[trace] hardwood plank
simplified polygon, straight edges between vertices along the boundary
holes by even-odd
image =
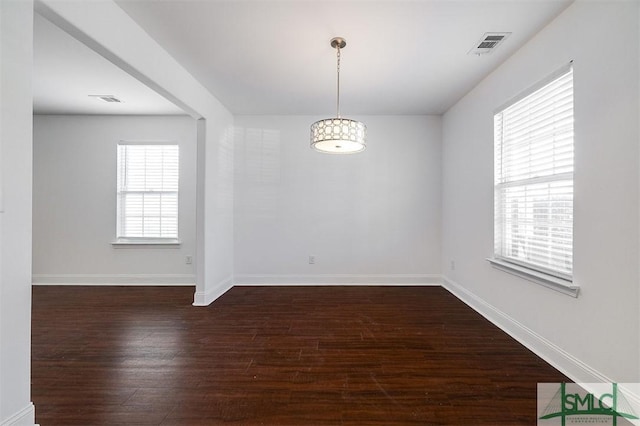
[[[33,290],[32,365],[32,397],[36,407],[36,421],[42,425],[114,425],[118,424],[173,425],[237,424],[242,425],[349,425],[353,424],[514,425],[535,423],[537,382],[567,382],[568,379],[440,287],[235,287],[209,307],[192,307],[193,288],[183,287],[87,287],[35,286]]]

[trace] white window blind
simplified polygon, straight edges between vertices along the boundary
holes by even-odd
[[[120,142],[117,148],[117,239],[161,240],[178,238],[178,192],[179,170],[179,149],[177,144],[153,144]]]
[[[569,66],[545,82],[499,111],[494,116],[495,168],[494,257],[571,281],[573,266],[573,180],[574,160],[573,69]]]

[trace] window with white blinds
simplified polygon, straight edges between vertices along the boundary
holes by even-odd
[[[573,181],[574,159],[573,72],[571,65],[535,87],[496,113],[494,117],[495,166],[494,257],[498,259],[570,281],[572,277],[573,263]]]
[[[177,240],[178,236],[178,193],[179,171],[179,146],[174,143],[146,143],[120,142],[117,147],[117,240],[131,240],[154,241]]]

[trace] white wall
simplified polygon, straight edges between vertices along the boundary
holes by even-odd
[[[30,283],[31,265],[31,213],[32,98],[31,85],[33,22],[33,2],[26,1],[0,1],[0,424],[34,424],[34,410],[30,398],[30,373],[31,287]]]
[[[233,261],[233,115],[153,39],[143,30],[112,0],[104,0],[97,2],[62,2],[55,0],[38,0],[36,4],[39,13],[118,66],[181,107],[193,117],[200,120],[198,124],[198,139],[196,230],[196,290],[193,304],[206,306],[232,286]]]
[[[590,382],[601,381],[640,382],[639,360],[640,356],[638,248],[639,154],[638,149],[639,37],[638,2],[577,1],[445,114],[443,121],[443,270],[446,276],[445,285],[534,349],[575,380]],[[492,255],[493,202],[492,187],[493,165],[493,140],[492,115],[495,108],[573,59],[574,63],[575,102],[575,167],[574,282],[581,287],[580,296],[575,299],[492,268],[485,259]],[[455,261],[455,271],[450,268],[450,261]]]
[[[74,116],[38,115],[34,117],[33,246],[33,283],[128,284],[144,283],[159,284],[195,284],[195,266],[185,264],[185,255],[194,256],[196,245],[196,120],[186,116]],[[181,244],[179,248],[156,246],[112,246],[116,230],[116,144],[120,141],[175,141],[180,146],[179,237]]]
[[[441,124],[438,116],[358,116],[368,127],[368,148],[362,153],[351,155],[331,155],[318,153],[309,148],[309,126],[320,117],[298,116],[236,116],[235,160],[235,278],[238,283],[438,283],[440,276],[440,252]],[[315,265],[308,264],[308,255],[315,255]]]
[[[195,305],[208,305],[230,288],[233,284],[234,262],[234,218],[233,214],[234,202],[234,138],[233,120],[230,115],[226,117],[213,117],[206,120],[206,131],[207,143],[205,147],[204,167],[201,167],[205,175],[202,189],[204,205],[202,230],[197,230],[197,237],[203,236],[203,250],[198,250],[199,257],[198,262],[204,269],[204,276],[203,291],[196,290]],[[209,142],[214,139],[214,144]]]

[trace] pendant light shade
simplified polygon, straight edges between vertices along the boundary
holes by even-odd
[[[311,127],[311,147],[320,152],[333,153],[356,153],[364,150],[366,146],[365,140],[366,130],[366,126],[361,122],[343,118],[330,118],[314,122]]]
[[[319,120],[311,125],[311,148],[323,153],[340,154],[349,154],[363,151],[366,147],[366,127],[364,123],[350,119],[342,118],[340,114],[340,69],[341,49],[346,46],[346,41],[341,38],[337,37],[331,40],[331,46],[335,48],[337,52],[337,113],[336,117]]]

